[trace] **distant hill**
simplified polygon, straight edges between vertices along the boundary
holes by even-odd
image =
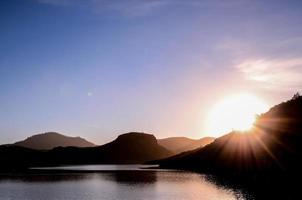
[[[67,136],[54,132],[48,132],[44,133],[31,136],[26,139],[25,140],[14,143],[14,145],[28,148],[32,149],[43,150],[49,150],[59,146],[64,147],[72,146],[77,147],[91,147],[96,146],[96,145],[80,137],[71,137]]]
[[[13,145],[4,145],[0,146],[0,152],[1,162],[0,169],[4,170],[9,169],[24,168],[36,166],[52,166],[61,165],[84,164],[137,164],[152,160],[165,158],[174,154],[158,144],[156,138],[150,134],[131,132],[119,136],[113,141],[104,145],[95,147],[87,147],[83,148],[77,147],[57,147],[51,150],[42,150],[44,151],[30,149]]]
[[[182,153],[183,152],[188,151],[202,147],[213,142],[215,138],[211,137],[206,137],[199,139],[192,139],[185,137],[169,137],[171,138],[158,139],[158,143],[170,151],[176,154]]]
[[[158,144],[156,139],[154,135],[142,133],[132,132],[130,133],[123,134],[117,137],[117,139],[112,142],[106,144],[99,147],[99,150],[103,152],[104,156],[107,160],[107,162],[122,163],[126,162],[129,163],[142,163],[148,161],[153,160],[153,158],[164,158],[172,155],[172,152],[163,147]]]
[[[245,177],[246,180],[254,180],[266,177],[270,178],[283,176],[290,177],[294,179],[302,174],[302,97],[296,95],[293,99],[275,106],[266,113],[260,115],[254,125],[255,127],[251,131],[243,132],[232,132],[216,139],[214,142],[200,149],[185,154],[181,156],[174,156],[157,162],[161,167],[174,168],[190,169],[212,174],[223,175],[239,178]]]

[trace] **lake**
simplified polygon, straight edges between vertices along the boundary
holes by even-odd
[[[4,174],[0,175],[0,200],[66,200],[70,199],[75,200],[89,200],[100,199],[117,200],[121,199],[132,200],[155,200],[157,199],[170,200],[182,199],[223,200],[244,199],[241,192],[227,187],[219,186],[209,180],[206,175],[190,172],[173,170],[151,169],[144,169],[151,166],[139,165],[90,165],[88,166],[70,166],[49,168],[45,171],[40,171],[39,173],[27,174]]]

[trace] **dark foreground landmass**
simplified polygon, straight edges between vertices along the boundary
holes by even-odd
[[[151,162],[158,163],[163,168],[171,168],[191,170],[213,175],[215,181],[223,183],[227,182],[236,186],[244,187],[253,192],[256,197],[267,199],[301,199],[301,195],[298,188],[302,179],[302,96],[295,95],[293,99],[275,106],[265,113],[258,117],[254,127],[251,131],[245,132],[232,132],[217,139],[212,143],[202,148],[174,156],[162,160]]]
[[[51,150],[36,150],[14,145],[4,145],[0,146],[0,154],[1,160],[0,171],[16,171],[25,170],[31,167],[44,166],[72,165],[89,164],[137,164],[156,159],[167,157],[173,154],[163,147],[157,144],[157,140],[153,135],[142,133],[136,133],[132,132],[118,136],[116,140],[101,146],[81,148],[77,147],[58,147]]]

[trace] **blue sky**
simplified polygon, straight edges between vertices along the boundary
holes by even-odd
[[[51,131],[57,131],[69,135],[82,136],[100,144],[115,138],[118,134],[130,131],[141,131],[153,133],[160,138],[170,136],[184,136],[198,138],[206,135],[204,124],[210,109],[217,100],[234,93],[247,92],[262,98],[270,105],[286,100],[302,88],[302,1],[259,1],[237,0],[224,1],[178,0],[18,0],[2,0],[0,4],[0,137],[1,143],[12,142],[36,133]]]

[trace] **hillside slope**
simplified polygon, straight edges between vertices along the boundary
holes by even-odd
[[[152,160],[165,158],[174,155],[163,147],[157,144],[157,140],[154,136],[149,134],[131,132],[133,133],[128,133],[118,136],[116,140],[101,146],[93,147],[86,147],[82,148],[78,147],[57,147],[51,150],[36,150],[14,145],[4,145],[0,146],[0,152],[1,162],[0,169],[5,170],[22,169],[35,166],[53,166],[62,165],[85,164],[137,164]]]
[[[193,150],[204,146],[213,142],[215,138],[211,137],[206,137],[199,139],[192,139],[185,137],[168,137],[170,138],[158,139],[159,146],[160,145],[164,147],[170,151],[176,154],[178,154],[187,151]]]
[[[56,147],[65,147],[69,146],[80,147],[91,147],[96,146],[96,145],[80,137],[71,137],[67,136],[54,132],[48,132],[46,133],[34,135],[22,141],[21,141],[14,143],[14,145],[28,148],[32,149],[43,150],[48,150],[52,149]]]
[[[218,174],[231,175],[258,176],[276,174],[294,175],[301,174],[302,160],[302,97],[296,97],[288,101],[273,107],[266,113],[259,116],[253,129],[247,132],[232,132],[216,139],[214,142],[198,150],[182,156],[168,158],[160,161],[161,167],[178,168],[192,169],[207,173]]]

